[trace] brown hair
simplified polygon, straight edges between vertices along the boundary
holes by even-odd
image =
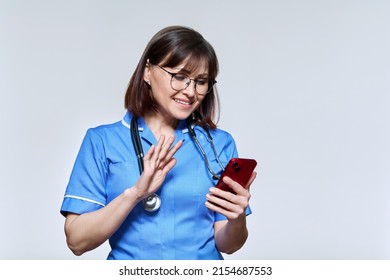
[[[155,110],[156,104],[151,94],[149,86],[144,80],[144,72],[148,59],[150,64],[165,67],[174,67],[186,61],[186,69],[191,71],[196,69],[204,61],[208,67],[208,80],[215,80],[219,70],[218,60],[215,52],[213,48],[203,37],[200,33],[190,28],[181,26],[171,26],[163,29],[154,35],[147,45],[141,58],[130,80],[125,97],[125,108],[137,116],[143,116],[148,110]],[[214,85],[210,92],[208,92],[191,118],[191,122],[214,129],[219,117],[219,100],[216,88]]]

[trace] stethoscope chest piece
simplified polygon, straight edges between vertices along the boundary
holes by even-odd
[[[161,205],[161,201],[160,197],[156,194],[154,193],[149,196],[142,201],[144,209],[149,212],[153,212],[157,211],[160,207]]]

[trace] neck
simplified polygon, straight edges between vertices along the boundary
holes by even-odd
[[[146,123],[153,133],[155,135],[156,139],[159,139],[161,135],[167,137],[174,136],[174,132],[176,127],[178,123],[178,120],[173,118],[165,118],[162,116],[158,114],[149,114],[144,117]]]

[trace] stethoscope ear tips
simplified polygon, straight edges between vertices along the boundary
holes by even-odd
[[[161,205],[161,201],[160,197],[156,194],[154,193],[143,200],[143,206],[145,210],[149,212],[153,212],[157,211],[160,207]]]

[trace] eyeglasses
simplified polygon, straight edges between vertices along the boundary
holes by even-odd
[[[157,66],[164,71],[170,75],[171,75],[171,79],[170,84],[173,90],[180,91],[186,89],[191,83],[191,81],[194,81],[194,85],[196,93],[200,95],[205,95],[211,91],[213,87],[217,82],[218,81],[206,79],[205,78],[193,79],[189,78],[187,75],[178,73],[172,73],[168,71],[162,67],[158,65],[155,66]]]

